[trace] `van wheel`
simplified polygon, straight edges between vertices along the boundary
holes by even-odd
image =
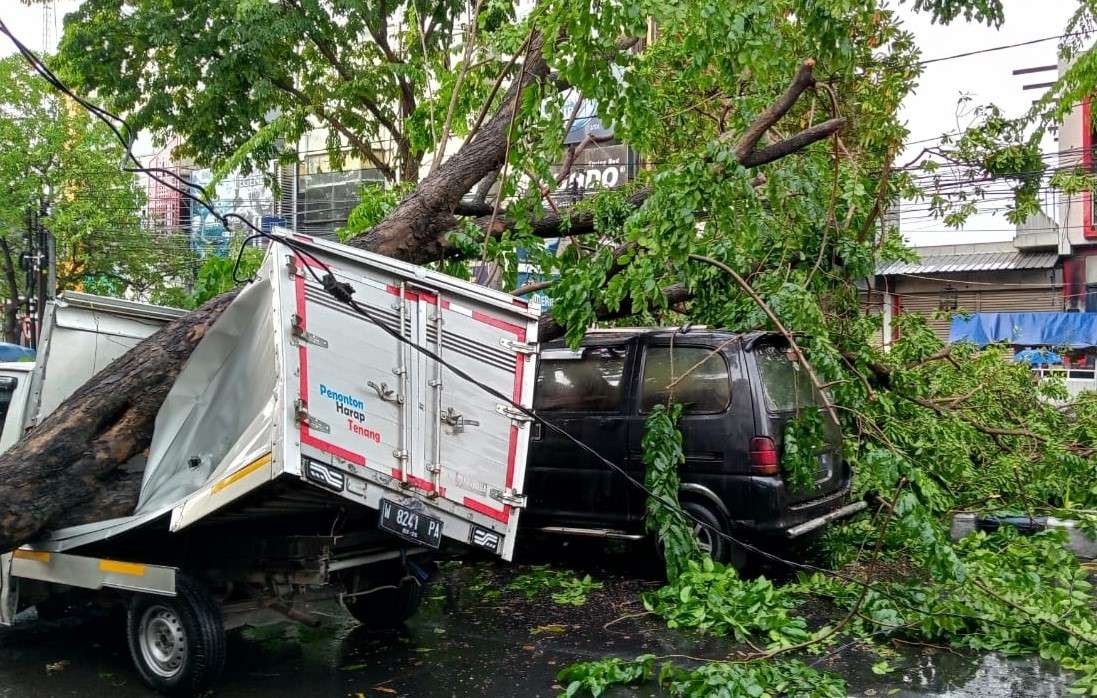
[[[154,690],[173,696],[189,696],[201,693],[214,683],[224,668],[226,652],[222,613],[218,604],[206,590],[191,580],[181,576],[176,581],[176,597],[167,597],[139,594],[133,597],[127,613],[127,637],[131,656],[143,681]]]
[[[423,595],[423,586],[417,579],[403,578],[394,586],[343,598],[342,604],[349,614],[369,629],[389,629],[399,627],[416,613],[421,603]]]
[[[730,534],[729,528],[721,515],[711,509],[708,505],[693,501],[682,502],[683,509],[697,521],[691,522],[694,537],[701,552],[710,556],[714,561],[732,567],[742,574],[748,572],[750,565],[750,557],[748,551],[719,534]]]

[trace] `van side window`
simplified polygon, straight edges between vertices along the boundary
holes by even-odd
[[[583,411],[597,411],[602,412],[619,411],[623,396],[623,377],[627,352],[626,347],[590,347],[583,350],[581,358],[570,359],[547,359],[540,362],[536,383],[534,406],[536,410]]]
[[[13,396],[18,383],[18,378],[7,376],[0,376],[0,434],[2,432]]]
[[[642,378],[641,411],[647,413],[657,404],[667,404],[668,398],[683,405],[685,413],[708,414],[723,412],[730,404],[731,394],[727,362],[721,353],[702,347],[674,347],[672,357],[671,348],[667,347],[651,347],[647,349]]]

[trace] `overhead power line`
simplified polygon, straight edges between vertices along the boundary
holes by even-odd
[[[924,65],[967,57],[1014,48],[1021,47],[1074,36],[1086,36],[1089,32],[1075,32],[1036,39],[1012,44],[996,46],[978,50],[924,60],[919,62],[919,65]]]

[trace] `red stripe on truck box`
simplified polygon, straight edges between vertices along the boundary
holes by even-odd
[[[316,437],[311,434],[307,421],[302,420],[300,424],[300,438],[302,443],[313,447],[336,456],[356,465],[365,466],[367,461],[364,456],[325,441]],[[308,358],[306,342],[300,342],[298,346],[299,352],[299,396],[307,402],[308,396]],[[307,325],[306,311],[305,278],[299,275],[295,277],[296,313],[300,320],[302,330],[306,329]],[[305,261],[298,256],[300,260]]]

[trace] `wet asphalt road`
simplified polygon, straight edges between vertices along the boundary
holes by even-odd
[[[333,607],[316,609],[329,621],[315,630],[291,623],[230,633],[228,670],[214,695],[229,698],[299,696],[427,696],[555,696],[562,690],[553,680],[557,670],[573,662],[613,655],[631,657],[645,653],[722,659],[737,648],[726,642],[669,631],[658,619],[640,615],[639,592],[659,584],[650,573],[603,560],[590,571],[605,584],[582,608],[559,606],[546,599],[527,600],[502,590],[516,567],[487,563],[450,566],[432,586],[425,608],[400,632],[367,632]],[[0,631],[0,698],[32,696],[106,696],[124,698],[155,695],[143,687],[131,667],[119,620],[103,617],[49,624],[36,622],[30,612],[25,623]],[[844,675],[852,696],[939,696],[951,698],[1021,698],[1068,695],[1070,675],[1035,659],[1008,659],[995,655],[964,656],[941,648],[896,645],[897,656],[889,661],[899,669],[881,677],[869,669],[878,658],[858,646],[844,647],[838,655],[820,660],[818,667]],[[612,694],[638,696],[661,695],[653,689]]]

